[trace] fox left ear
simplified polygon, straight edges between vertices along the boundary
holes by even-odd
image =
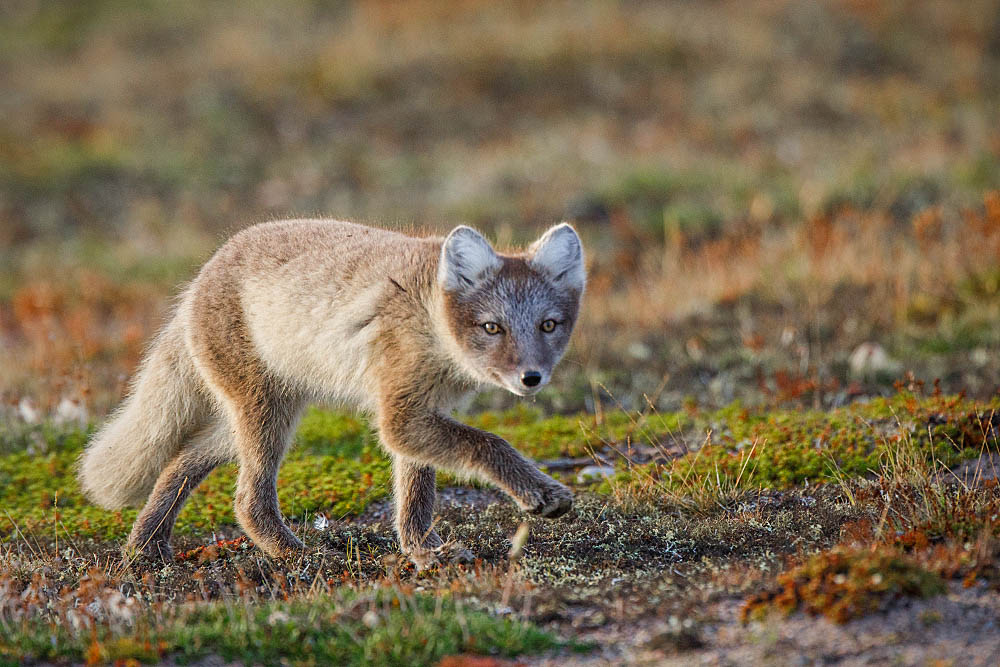
[[[500,269],[501,261],[485,238],[476,230],[463,225],[455,228],[446,238],[443,244],[438,269],[438,282],[446,291],[460,291],[477,287]]]
[[[528,251],[531,265],[545,272],[556,285],[568,287],[582,292],[586,281],[584,258],[581,240],[575,230],[567,223],[562,223],[551,228],[540,238],[531,245]]]

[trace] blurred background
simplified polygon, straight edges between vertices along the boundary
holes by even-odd
[[[605,404],[640,410],[744,403],[826,407],[893,391],[897,383],[990,397],[1000,382],[1000,0],[667,1],[501,2],[470,0],[407,2],[4,0],[0,5],[0,392],[8,416],[84,420],[102,415],[119,400],[145,344],[164,320],[172,297],[229,234],[249,224],[275,218],[319,215],[442,233],[458,223],[475,225],[504,245],[526,242],[559,219],[577,223],[589,252],[590,286],[575,342],[552,387],[536,400],[546,411],[600,410]],[[475,407],[504,407],[513,398],[487,391]]]

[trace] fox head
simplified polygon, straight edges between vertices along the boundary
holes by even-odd
[[[521,396],[535,393],[550,381],[552,370],[564,352],[576,320],[585,283],[584,255],[580,238],[569,224],[563,223],[550,229],[523,253],[499,255],[481,234],[469,227],[459,226],[448,235],[442,246],[436,281],[443,292],[444,312],[452,354],[465,371],[480,381],[495,384]]]

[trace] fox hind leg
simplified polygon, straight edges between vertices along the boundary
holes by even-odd
[[[218,420],[197,433],[182,451],[175,456],[158,477],[153,490],[133,526],[127,546],[147,556],[165,561],[172,560],[170,537],[179,512],[191,493],[215,467],[230,460],[231,442],[230,430],[225,420]]]
[[[277,494],[277,473],[304,404],[301,400],[264,399],[243,407],[237,419],[237,451],[239,466],[235,503],[235,514],[240,524],[256,545],[270,556],[279,557],[304,549],[304,545],[289,529],[280,511]]]

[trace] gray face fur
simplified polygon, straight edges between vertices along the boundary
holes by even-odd
[[[584,255],[579,237],[570,225],[564,223],[551,228],[522,255],[499,255],[477,231],[463,226],[452,231],[443,244],[437,281],[444,291],[447,320],[462,366],[476,379],[498,385],[520,396],[532,395],[549,382],[553,368],[564,352],[576,320],[585,283]]]

